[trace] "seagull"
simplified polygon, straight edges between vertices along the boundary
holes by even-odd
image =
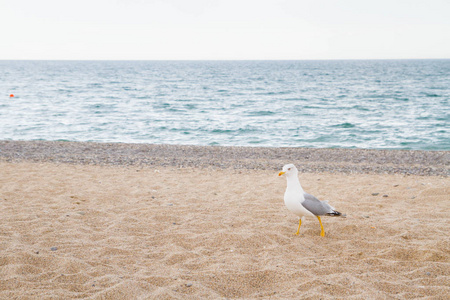
[[[287,208],[299,217],[299,223],[297,231],[294,235],[298,235],[302,221],[306,216],[316,216],[319,221],[321,228],[321,237],[325,236],[325,232],[321,220],[320,216],[339,216],[344,217],[346,216],[337,211],[325,201],[322,201],[304,191],[299,181],[297,168],[292,164],[288,164],[283,167],[282,172],[279,172],[279,176],[285,175],[287,180],[287,187],[284,196],[284,201]]]

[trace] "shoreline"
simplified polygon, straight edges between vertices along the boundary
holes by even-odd
[[[152,167],[156,166],[167,167],[182,167],[232,169],[278,170],[286,163],[294,163],[301,173],[318,173],[325,172],[329,173],[366,174],[396,174],[430,176],[450,176],[450,151],[394,150],[353,149],[331,148],[285,148],[222,146],[163,145],[155,144],[103,143],[90,142],[46,141],[10,141],[0,140],[0,161],[9,162],[45,162],[87,165],[131,166]]]

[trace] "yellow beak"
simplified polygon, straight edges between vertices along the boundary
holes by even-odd
[[[286,173],[284,171],[280,171],[282,172],[279,172],[278,176],[280,176]]]

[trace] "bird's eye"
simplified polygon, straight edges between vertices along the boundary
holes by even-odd
[[[291,168],[288,168],[288,170],[291,170]]]

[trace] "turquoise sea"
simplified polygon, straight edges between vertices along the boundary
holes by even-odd
[[[357,60],[335,61],[0,61],[0,140],[54,140],[199,145],[288,147],[450,150],[450,60]]]

